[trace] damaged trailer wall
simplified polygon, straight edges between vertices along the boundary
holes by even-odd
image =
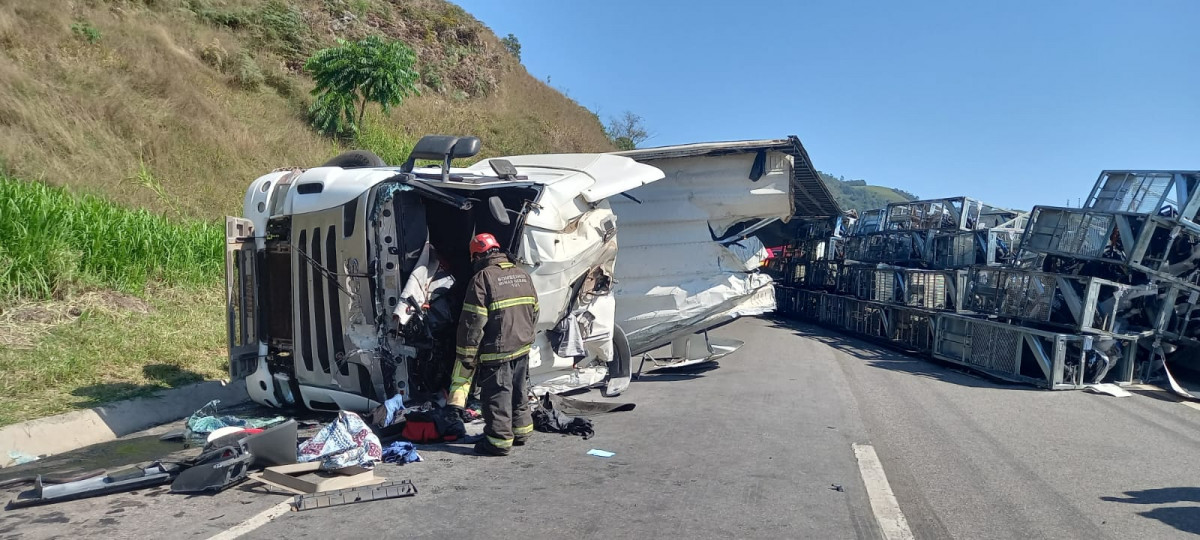
[[[763,242],[755,234],[778,234],[778,228],[796,214],[801,203],[810,211],[814,206],[812,195],[796,193],[804,185],[797,180],[795,157],[804,156],[803,169],[811,169],[796,140],[761,141],[770,144],[732,143],[737,149],[711,145],[650,149],[623,154],[661,169],[666,175],[665,179],[629,192],[632,198],[614,198],[609,201],[617,215],[621,245],[616,267],[617,318],[629,339],[631,350],[637,354],[742,316],[758,315],[776,308],[771,278],[758,270],[769,255]],[[818,211],[839,212],[830,198]]]

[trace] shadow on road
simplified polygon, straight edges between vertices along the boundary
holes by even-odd
[[[1200,502],[1200,487],[1175,487],[1173,488],[1161,488],[1124,492],[1125,497],[1100,497],[1104,501],[1143,505],[1153,505],[1186,502]],[[1141,516],[1159,521],[1181,531],[1200,535],[1200,507],[1194,506],[1171,506],[1157,508],[1137,513]]]
[[[851,356],[864,360],[872,367],[937,380],[968,387],[989,388],[1019,391],[1041,391],[1035,387],[993,379],[946,362],[942,362],[932,358],[915,356],[875,344],[816,325],[792,320],[775,318],[771,320],[774,327],[792,331],[795,335],[815,340]]]

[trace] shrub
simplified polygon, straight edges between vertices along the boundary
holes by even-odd
[[[507,51],[520,62],[521,56],[521,45],[518,39],[514,34],[511,33],[504,37],[500,41]]]
[[[339,40],[339,46],[318,51],[306,62],[304,68],[311,73],[316,84],[313,93],[317,98],[310,111],[314,127],[325,134],[344,134],[356,132],[360,124],[368,102],[378,103],[384,113],[401,103],[405,97],[417,92],[416,84],[419,75],[414,68],[416,58],[414,51],[401,41],[386,41],[376,35],[354,42]]]
[[[234,79],[238,86],[247,90],[258,90],[265,81],[265,77],[257,64],[251,55],[245,51],[241,51],[233,61],[232,70]]]
[[[89,22],[85,21],[82,21],[71,24],[71,33],[78,38],[86,41],[90,44],[95,44],[101,39],[101,32]]]

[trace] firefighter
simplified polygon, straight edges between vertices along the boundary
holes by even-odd
[[[479,389],[485,423],[484,438],[475,445],[475,452],[486,455],[508,455],[513,445],[523,445],[534,429],[528,402],[527,377],[530,351],[539,309],[535,290],[530,275],[512,263],[492,234],[477,234],[469,245],[475,273],[467,288],[457,334],[456,360],[452,376],[448,405],[460,409],[465,406],[473,376]]]

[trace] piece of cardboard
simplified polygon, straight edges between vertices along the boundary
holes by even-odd
[[[265,468],[261,473],[249,475],[251,479],[297,494],[305,494],[379,484],[386,481],[386,478],[376,477],[373,470],[351,467],[328,472],[319,471],[320,463],[299,463]]]

